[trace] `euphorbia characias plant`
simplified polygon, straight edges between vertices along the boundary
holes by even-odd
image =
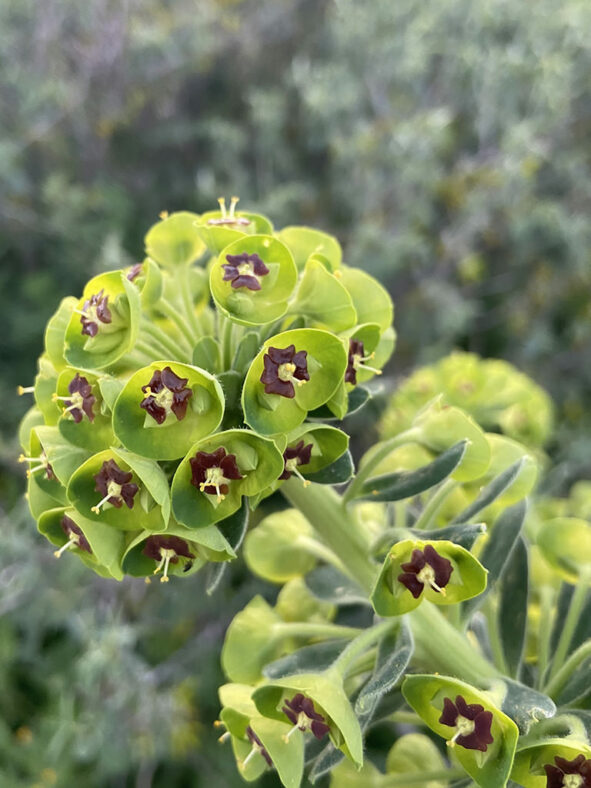
[[[238,210],[237,197],[206,214],[164,213],[145,237],[145,259],[130,268],[95,275],[79,295],[65,298],[49,321],[35,385],[20,390],[35,397],[20,430],[31,512],[60,560],[79,560],[102,577],[187,582],[200,571],[211,594],[244,542],[249,570],[280,589],[273,604],[257,595],[231,621],[220,657],[228,681],[220,689],[219,738],[230,746],[245,782],[271,769],[288,788],[329,775],[332,788],[432,786],[591,788],[590,635],[588,612],[591,577],[591,507],[529,501],[546,458],[541,449],[551,412],[543,391],[509,365],[459,353],[414,375],[394,393],[381,424],[381,437],[355,465],[349,450],[348,417],[363,408],[378,390],[377,379],[394,349],[393,306],[387,291],[367,273],[345,264],[338,240],[320,230],[292,225],[276,232],[268,217]],[[373,764],[363,744],[373,725],[386,725],[393,743],[385,764]]]

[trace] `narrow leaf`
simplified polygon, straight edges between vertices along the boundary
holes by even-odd
[[[476,500],[455,518],[454,523],[463,523],[475,517],[479,512],[487,507],[497,499],[515,480],[521,471],[526,458],[521,458],[516,462],[500,474],[482,490]]]
[[[528,555],[526,546],[523,538],[519,537],[509,558],[503,574],[503,581],[499,589],[499,628],[505,656],[505,660],[511,675],[519,680],[525,644],[528,603]]]
[[[488,580],[487,587],[479,596],[469,600],[463,606],[465,616],[470,617],[482,604],[487,595],[502,574],[520,534],[526,512],[526,505],[524,501],[520,502],[505,510],[496,522],[490,536],[489,540],[484,548],[479,560],[488,571]]]
[[[305,582],[312,594],[323,601],[342,606],[360,604],[369,605],[367,597],[359,586],[352,580],[331,566],[323,566],[312,571],[306,575]]]
[[[463,547],[468,550],[470,550],[478,537],[486,533],[487,529],[485,523],[477,523],[475,524],[464,524],[454,525],[443,528],[430,531],[414,530],[409,531],[418,538],[427,540],[432,539],[439,539],[451,541]]]
[[[550,697],[514,680],[504,678],[502,682],[506,685],[506,693],[500,709],[515,721],[521,734],[525,734],[534,723],[553,717],[556,712],[556,706]]]
[[[359,718],[362,729],[364,726],[364,718],[370,715],[375,709],[379,700],[394,687],[404,672],[408,664],[414,648],[413,638],[407,623],[403,620],[398,630],[385,636],[380,643],[376,663],[373,674],[361,690],[355,705],[355,711]]]
[[[339,458],[329,465],[315,473],[307,474],[306,478],[310,481],[321,484],[327,484],[331,485],[342,484],[350,480],[355,472],[352,456],[348,449]]]
[[[395,501],[412,497],[429,489],[442,481],[449,476],[460,463],[467,447],[467,441],[463,440],[441,454],[432,462],[414,471],[388,474],[368,480],[362,487],[358,497],[368,500],[379,502],[384,501]]]
[[[303,647],[281,658],[267,664],[263,670],[263,674],[266,678],[275,679],[298,673],[306,673],[316,671],[320,672],[328,668],[348,645],[348,641],[342,639],[335,641],[327,641]]]

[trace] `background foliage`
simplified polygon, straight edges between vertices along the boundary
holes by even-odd
[[[231,785],[236,775],[226,755],[212,763],[210,724],[216,712],[217,652],[225,623],[255,590],[237,571],[218,597],[195,608],[195,581],[161,590],[103,584],[64,559],[57,565],[35,534],[27,515],[13,504],[23,485],[15,461],[14,424],[27,405],[11,395],[16,384],[31,381],[44,323],[65,293],[76,293],[93,273],[140,259],[143,234],[162,209],[208,210],[220,194],[239,193],[243,207],[268,213],[277,225],[307,223],[336,233],[343,242],[348,261],[372,272],[388,285],[396,301],[399,341],[387,387],[420,363],[433,362],[454,347],[509,359],[549,390],[557,402],[557,429],[549,450],[558,468],[552,478],[556,489],[590,472],[587,403],[591,391],[589,268],[591,183],[588,145],[591,99],[589,82],[591,6],[583,0],[539,1],[535,8],[502,0],[355,3],[351,0],[175,0],[90,0],[82,5],[69,0],[0,0],[0,300],[3,325],[0,361],[5,394],[0,412],[3,519],[1,651],[3,778],[11,785],[47,784],[72,785]]]

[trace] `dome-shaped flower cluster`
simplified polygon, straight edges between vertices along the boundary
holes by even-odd
[[[72,552],[98,573],[108,577],[189,575],[207,563],[231,560],[244,533],[247,513],[293,474],[306,482],[331,466],[347,451],[348,437],[326,421],[341,420],[360,398],[355,388],[378,373],[393,351],[392,306],[388,293],[368,274],[344,264],[339,244],[331,235],[300,226],[275,231],[266,216],[237,211],[235,198],[228,210],[221,199],[220,210],[199,216],[188,211],[164,215],[145,237],[145,259],[130,268],[95,275],[79,297],[65,297],[48,324],[33,391],[35,402],[21,424],[22,461],[28,463],[28,501],[40,531],[56,546],[56,555]]]

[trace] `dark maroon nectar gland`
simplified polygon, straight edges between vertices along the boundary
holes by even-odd
[[[450,698],[444,698],[444,708],[439,723],[456,729],[452,738],[447,742],[448,746],[453,747],[457,744],[467,749],[476,750],[486,752],[488,747],[494,740],[491,731],[493,716],[492,712],[484,710],[484,707],[479,704],[467,704],[463,696],[457,695],[454,703]]]
[[[54,552],[54,557],[59,558],[66,551],[76,547],[92,555],[92,550],[83,532],[70,517],[64,515],[60,521],[60,525],[68,540],[63,546]]]
[[[427,545],[423,551],[417,549],[413,550],[410,562],[401,564],[402,574],[398,575],[398,581],[404,585],[411,593],[415,599],[419,598],[426,585],[435,591],[445,596],[445,587],[449,582],[453,569],[451,562],[447,559],[439,555],[431,545]]]
[[[304,440],[300,440],[294,447],[289,447],[283,452],[284,464],[284,469],[282,473],[278,478],[281,480],[289,479],[294,474],[303,482],[304,486],[310,485],[310,481],[305,479],[298,470],[298,466],[309,464],[313,445],[312,443],[305,445]]]
[[[369,366],[365,363],[375,357],[375,352],[366,356],[363,342],[355,339],[349,339],[348,365],[345,374],[345,382],[355,385],[357,384],[357,371],[360,369],[372,372],[377,375],[381,375],[382,371],[376,368]]]
[[[131,268],[127,275],[127,280],[133,282],[136,278],[142,274],[143,270],[143,263],[135,263]]]
[[[156,561],[157,565],[153,573],[155,575],[162,571],[161,583],[169,582],[168,570],[170,564],[177,565],[180,559],[184,559],[186,564],[190,564],[195,556],[190,550],[187,542],[181,538],[173,535],[155,535],[147,538],[142,554]]]
[[[275,394],[292,399],[295,395],[294,383],[298,387],[305,384],[310,378],[307,368],[307,351],[303,350],[297,352],[293,344],[284,349],[269,347],[267,353],[263,355],[264,369],[259,381],[264,384],[266,394]]]
[[[547,778],[546,788],[591,788],[591,759],[585,759],[584,754],[579,754],[576,758],[570,761],[556,755],[554,759],[555,765],[548,764],[544,766]]]
[[[235,216],[235,208],[239,201],[239,197],[233,196],[231,198],[229,210],[226,209],[225,198],[223,197],[218,198],[218,203],[220,207],[221,217],[208,219],[207,225],[218,226],[237,227],[250,225],[251,221],[244,217],[239,217]]]
[[[273,762],[269,754],[260,739],[254,731],[251,726],[248,726],[245,733],[250,743],[253,745],[251,751],[243,761],[239,763],[239,767],[242,771],[252,759],[258,754],[262,756],[270,768],[273,766]]]
[[[130,482],[133,477],[132,472],[126,472],[121,469],[114,460],[111,459],[102,463],[101,471],[94,476],[96,485],[95,489],[104,497],[94,506],[90,508],[92,512],[99,514],[102,507],[107,504],[120,509],[124,501],[129,509],[133,508],[135,496],[139,489],[138,485]]]
[[[291,700],[286,699],[282,710],[295,727],[283,738],[287,741],[294,731],[298,729],[303,732],[310,731],[319,740],[324,738],[330,729],[323,715],[316,711],[313,701],[301,693],[297,693]]]
[[[139,405],[160,425],[164,422],[169,414],[173,413],[178,421],[184,419],[189,401],[193,394],[192,390],[187,387],[188,379],[178,377],[168,365],[162,370],[156,370],[148,384],[141,387],[143,392],[146,396]]]
[[[18,457],[18,462],[22,463],[25,462],[30,462],[35,464],[27,470],[26,474],[27,480],[36,473],[44,470],[47,480],[57,481],[57,478],[50,463],[49,462],[43,449],[38,457],[27,457],[22,454]]]
[[[68,390],[71,396],[59,396],[55,392],[52,397],[53,402],[63,401],[65,405],[64,412],[69,414],[76,423],[80,423],[86,415],[90,422],[94,421],[95,416],[93,410],[96,399],[92,393],[92,387],[86,378],[77,373],[68,386]]]
[[[112,321],[112,316],[108,304],[108,295],[103,295],[105,289],[101,289],[98,293],[94,294],[84,302],[82,310],[73,310],[77,313],[81,315],[80,321],[82,325],[81,334],[95,337],[99,330],[101,324],[110,324]]]
[[[222,501],[228,493],[230,481],[244,478],[236,463],[236,455],[227,453],[225,448],[221,447],[212,453],[198,451],[194,457],[189,460],[192,473],[191,484],[206,494],[217,496],[218,502]]]
[[[268,274],[269,270],[261,258],[256,254],[249,254],[245,252],[237,255],[226,255],[227,264],[221,264],[224,271],[223,281],[229,281],[234,289],[245,287],[253,291],[257,291],[261,289],[260,279]]]

